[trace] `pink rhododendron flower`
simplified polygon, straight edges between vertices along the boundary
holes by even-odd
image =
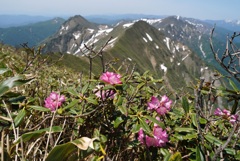
[[[163,115],[167,113],[168,111],[168,109],[166,107],[162,106],[160,106],[160,107],[156,109],[156,111],[159,115]]]
[[[230,111],[225,109],[221,110],[220,108],[217,108],[214,112],[215,115],[218,116],[222,116],[222,117],[227,119],[227,118],[231,116]]]
[[[114,90],[102,90],[103,86],[104,85],[97,85],[95,89],[93,90],[95,93],[96,97],[101,98],[104,100],[108,98],[113,99],[115,95],[115,94]]]
[[[224,109],[223,111],[222,109],[223,114],[227,117],[229,117],[231,114],[229,110]]]
[[[110,72],[106,72],[104,73],[100,76],[100,80],[101,80],[107,83],[114,85],[118,84],[122,84],[121,79],[120,81],[121,75],[116,73]]]
[[[140,130],[138,133],[138,139],[142,144],[146,144],[148,148],[149,147],[151,146],[156,147],[161,147],[165,146],[168,141],[168,136],[166,132],[166,131],[161,128],[157,126],[154,126],[153,131],[153,137],[151,137],[147,135],[145,135],[142,128]]]
[[[65,99],[64,95],[59,95],[58,93],[54,92],[52,92],[45,100],[45,107],[51,109],[49,110],[54,111],[59,107],[60,107],[65,100]]]
[[[218,116],[222,116],[223,114],[222,110],[219,108],[218,108],[214,111],[214,115]]]
[[[154,137],[156,141],[155,140],[155,145],[153,145],[157,147],[161,147],[165,146],[168,141],[168,135],[166,131],[159,127],[154,127],[153,132]]]
[[[149,136],[145,134],[144,133],[143,129],[141,128],[138,133],[138,139],[142,144],[146,144],[148,148],[149,147],[151,146],[156,147],[161,147],[165,146],[168,141],[168,136],[167,132],[160,127],[155,123],[154,122],[153,131],[153,136]],[[160,116],[159,118],[157,115],[156,120],[160,121]],[[151,123],[151,121],[147,120],[146,119],[147,124]]]
[[[231,115],[230,118],[230,123],[233,124],[238,121],[240,121],[239,115],[235,114],[236,115]]]
[[[159,98],[157,98],[153,96],[152,95],[151,100],[152,101],[148,102],[148,109],[151,110],[156,110],[160,105],[160,101],[157,99]]]
[[[153,96],[150,101],[149,103],[148,101],[148,109],[151,110],[155,110],[159,115],[163,115],[167,113],[169,110],[170,112],[170,109],[172,102],[165,94],[164,97],[163,95],[161,99],[159,102],[158,98],[157,98]]]
[[[222,109],[218,108],[214,111],[214,113],[216,116],[220,116],[224,119],[229,120],[231,124],[233,124],[237,121],[239,121],[239,116],[235,114],[236,115],[231,115],[230,111],[225,109],[221,110]]]

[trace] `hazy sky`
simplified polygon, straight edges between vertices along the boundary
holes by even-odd
[[[84,16],[89,15],[95,15],[118,14],[130,14],[128,13],[137,14],[165,15],[178,15],[186,17],[196,18],[201,19],[240,19],[240,13],[239,9],[240,5],[240,0],[0,0],[0,14],[11,14],[15,15],[20,14],[32,15],[51,16],[69,16],[80,15]]]

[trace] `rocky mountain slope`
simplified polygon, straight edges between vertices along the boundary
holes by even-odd
[[[191,50],[187,45],[181,42],[181,39],[176,39],[172,36],[166,34],[163,30],[156,27],[156,24],[167,20],[148,20],[122,21],[113,26],[93,24],[80,16],[74,16],[64,23],[57,33],[44,42],[45,47],[44,52],[59,52],[78,56],[86,62],[86,55],[88,55],[90,51],[85,48],[94,45],[94,50],[97,51],[109,40],[108,44],[104,50],[104,57],[105,61],[109,61],[118,59],[120,64],[124,62],[131,64],[136,64],[136,70],[142,72],[149,70],[158,77],[164,77],[170,88],[174,87],[178,87],[178,88],[189,85],[190,81],[195,81],[195,78],[199,78],[208,68],[198,55]],[[167,31],[168,27],[165,27],[165,31]],[[210,76],[209,72],[205,72]]]

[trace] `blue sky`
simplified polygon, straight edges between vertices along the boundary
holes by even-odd
[[[232,19],[230,20],[239,19],[240,21],[240,11],[239,13],[240,0],[1,0],[0,10],[0,14],[9,14],[16,15],[21,14],[30,15],[53,16],[69,16],[80,15],[84,16],[89,15],[96,15],[119,14],[139,14],[162,15],[178,15],[186,17],[196,18],[201,19]]]

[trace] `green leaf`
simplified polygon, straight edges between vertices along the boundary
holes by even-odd
[[[147,125],[146,120],[141,118],[141,120],[139,117],[140,124],[143,129],[146,133],[151,134],[152,133],[150,128],[148,124]]]
[[[197,133],[192,133],[194,134],[188,134],[183,137],[184,140],[190,140],[198,138],[197,137]]]
[[[226,153],[230,154],[231,155],[236,155],[236,149],[228,148],[223,149],[227,152]]]
[[[139,90],[147,83],[143,82],[137,85],[137,90]]]
[[[85,151],[89,149],[89,147],[91,148],[90,151],[87,155],[91,154],[94,151],[92,149],[94,149],[93,145],[93,141],[97,139],[95,138],[91,139],[87,137],[82,137],[82,138],[60,145],[55,146],[50,152],[46,159],[46,161],[64,161],[68,160],[70,156],[71,156],[79,150],[77,149],[83,150]],[[86,155],[82,156],[81,154],[81,158],[77,158],[80,159],[84,159],[85,156],[86,158]]]
[[[85,84],[87,85],[84,85],[81,91],[82,94],[84,94],[87,90],[89,86],[89,83]]]
[[[182,157],[180,152],[178,152],[174,153],[170,158],[169,161],[182,161]]]
[[[212,134],[208,134],[206,135],[205,136],[206,140],[210,142],[212,144],[216,144],[214,145],[219,146],[223,144],[223,142],[217,138],[211,135]]]
[[[115,101],[114,102],[116,106],[121,106],[123,102],[123,97],[121,95],[117,95],[117,98],[115,95],[114,101],[116,97],[117,100]]]
[[[26,97],[24,96],[19,95],[21,96],[10,98],[9,97],[9,102],[14,103],[23,102],[25,98],[26,100]]]
[[[132,131],[131,129],[132,133],[138,133],[141,127],[139,124],[134,124],[132,127]]]
[[[87,97],[89,98],[85,98],[89,104],[90,103],[91,103],[95,105],[98,105],[98,101],[95,99],[91,97]]]
[[[200,146],[197,146],[196,149],[196,161],[205,161],[204,155],[202,150],[201,150]]]
[[[79,96],[79,93],[74,90],[75,89],[70,88],[66,90],[68,91],[67,92],[73,95],[74,96]]]
[[[14,123],[15,127],[18,127],[23,120],[26,114],[26,110],[24,109],[22,109],[14,119]]]
[[[70,143],[67,143],[60,145],[55,146],[50,152],[46,159],[46,161],[64,161],[68,160],[68,156],[69,157],[73,154],[77,152],[78,148],[73,144],[69,142]]]
[[[197,127],[197,124],[196,113],[192,113],[191,115],[191,119],[194,126]]]
[[[240,160],[240,152],[239,150],[235,156],[235,159],[238,160]]]
[[[39,138],[40,137],[45,134],[45,133],[50,131],[50,128],[47,128],[43,129],[31,132],[26,133],[20,136],[20,137],[14,144],[20,143],[21,139],[23,142],[26,142],[30,140]],[[61,130],[63,129],[59,126],[53,126],[51,130],[52,133],[59,132],[63,131]]]
[[[169,161],[171,156],[171,153],[168,154],[164,156],[164,160],[162,161]]]
[[[0,68],[0,74],[4,74],[6,72],[10,70],[6,68],[5,68]]]
[[[229,82],[231,86],[234,90],[235,92],[239,92],[239,90],[235,83],[230,79],[229,78]]]
[[[77,104],[78,102],[79,104],[79,100],[78,99],[74,99],[73,101],[63,108],[63,110],[65,110],[71,108]]]
[[[124,106],[120,106],[118,107],[122,114],[124,114],[126,116],[128,113],[128,111],[126,107]]]
[[[43,112],[46,112],[51,111],[51,110],[45,107],[39,106],[34,106],[33,105],[29,106],[31,109]]]
[[[16,77],[12,77],[0,83],[0,96],[1,96],[9,90],[14,87],[22,85],[30,81],[31,80],[23,80],[23,77],[21,76],[14,76]]]
[[[182,134],[176,133],[176,134],[174,134],[174,137],[177,138],[177,140],[186,140],[184,138],[185,135],[181,135]],[[176,141],[176,140],[175,141]]]
[[[164,129],[165,129],[165,127],[164,123],[157,120],[157,119],[150,116],[143,116],[145,117],[149,120],[156,124],[160,127]]]
[[[185,112],[185,113],[189,113],[189,106],[188,99],[185,97],[183,97],[182,100],[182,106]]]
[[[187,133],[195,131],[195,129],[187,127],[178,127],[174,129],[176,132],[187,132]]]
[[[231,114],[236,114],[236,113],[238,106],[238,100],[234,100],[234,103],[231,109],[232,109],[231,112]]]
[[[160,151],[161,154],[165,156],[169,154],[171,154],[167,149],[161,148]]]
[[[117,117],[115,121],[113,121],[114,127],[115,128],[116,128],[123,122],[125,121],[120,117]]]
[[[161,147],[160,152],[164,157],[163,161],[169,161],[169,160],[171,156],[171,153],[166,149],[162,148]]]
[[[107,85],[106,85],[101,89],[104,90],[109,90],[114,89],[114,86],[109,84]]]

